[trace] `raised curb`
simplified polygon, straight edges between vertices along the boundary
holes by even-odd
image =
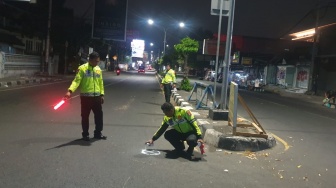
[[[202,132],[203,140],[208,144],[214,147],[234,151],[258,151],[268,149],[274,147],[276,144],[276,140],[272,134],[268,134],[268,138],[250,137],[237,136],[227,135],[223,133],[217,131],[213,129],[213,125],[208,122],[208,119],[197,119],[198,124]],[[188,103],[190,105],[183,105],[182,103],[178,103],[181,99],[177,98],[176,103],[180,106],[189,109],[194,115],[196,117],[200,116],[200,114],[194,111],[192,106]],[[173,94],[176,96],[179,94],[175,93]],[[187,102],[183,103],[186,104]]]
[[[15,86],[23,85],[34,84],[44,82],[50,82],[55,81],[60,79],[58,78],[30,78],[28,79],[21,79],[9,81],[4,81],[0,82],[0,88],[10,87]]]
[[[272,134],[268,134],[268,139],[256,137],[247,137],[227,135],[215,130],[212,124],[206,119],[197,119],[198,124],[202,132],[203,139],[205,143],[214,147],[234,151],[258,151],[268,149],[273,147],[276,145],[276,141]],[[183,97],[176,91],[172,92],[172,97],[177,104],[182,107],[190,110],[195,117],[199,117],[201,115],[193,109],[192,105],[187,102],[184,102]],[[159,76],[160,80],[162,78]]]

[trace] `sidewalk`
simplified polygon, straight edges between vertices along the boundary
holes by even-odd
[[[291,92],[291,89],[287,88],[289,89],[282,88],[278,86],[270,84],[269,84],[264,87],[265,92],[275,93],[278,94],[283,97],[288,97],[295,98],[299,100],[316,104],[321,105],[324,98],[324,95],[321,90],[320,93],[317,95],[307,95],[309,94]],[[199,77],[198,77],[190,75],[187,77],[194,79],[199,79]],[[182,78],[183,76],[181,73],[177,73],[178,78]],[[207,81],[209,85],[214,85],[214,82]],[[216,84],[220,84],[222,83],[218,83]]]
[[[276,93],[283,97],[285,97],[296,98],[296,99],[320,105],[322,105],[322,100],[324,99],[324,95],[307,95],[309,94],[291,92],[290,89],[281,88],[277,86],[273,85],[268,85],[264,87],[266,92]]]
[[[62,80],[70,76],[70,75],[52,75],[52,76],[40,74],[39,75],[25,76],[17,76],[2,78],[0,78],[0,88],[4,88],[18,86],[24,85],[37,84],[46,82],[50,82]],[[73,75],[71,75],[72,79],[73,77]]]

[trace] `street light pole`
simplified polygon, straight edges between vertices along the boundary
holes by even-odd
[[[164,44],[163,53],[163,57],[165,55],[166,41],[166,36],[167,32],[166,28],[163,28],[164,32]]]
[[[167,29],[164,27],[162,27],[162,29],[164,32],[164,39],[163,44],[164,42],[163,51],[163,57],[165,54],[166,50],[166,46],[167,40],[166,42],[167,33]],[[155,22],[151,19],[149,19],[148,22],[149,25],[153,25],[154,23]],[[180,28],[182,28],[186,25],[182,22],[180,22],[179,25]]]
[[[64,68],[64,76],[66,74],[67,70],[67,55],[68,41],[66,41],[65,44],[65,52],[64,61],[65,59]]]
[[[48,28],[47,33],[46,46],[45,61],[46,62],[42,64],[42,72],[44,73],[46,65],[50,64],[49,63],[49,56],[50,40],[50,33],[51,23],[52,7],[52,0],[49,0],[49,5],[48,22]]]

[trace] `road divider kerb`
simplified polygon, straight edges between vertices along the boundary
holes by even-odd
[[[256,151],[268,149],[274,147],[276,144],[276,140],[272,134],[268,134],[268,138],[248,137],[239,136],[227,135],[223,133],[216,131],[211,123],[205,119],[199,119],[196,117],[200,117],[199,113],[194,111],[192,106],[188,102],[188,105],[177,92],[173,92],[173,96],[174,100],[177,105],[190,110],[191,112],[197,119],[197,122],[202,132],[203,140],[208,144],[218,148],[234,151]],[[281,143],[285,144],[285,148],[288,148],[281,138]]]

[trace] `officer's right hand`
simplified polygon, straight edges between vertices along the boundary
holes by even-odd
[[[65,95],[64,97],[67,99],[70,98],[71,94],[72,93],[68,91]]]
[[[155,142],[151,139],[145,142],[145,144],[147,144],[151,145]]]

